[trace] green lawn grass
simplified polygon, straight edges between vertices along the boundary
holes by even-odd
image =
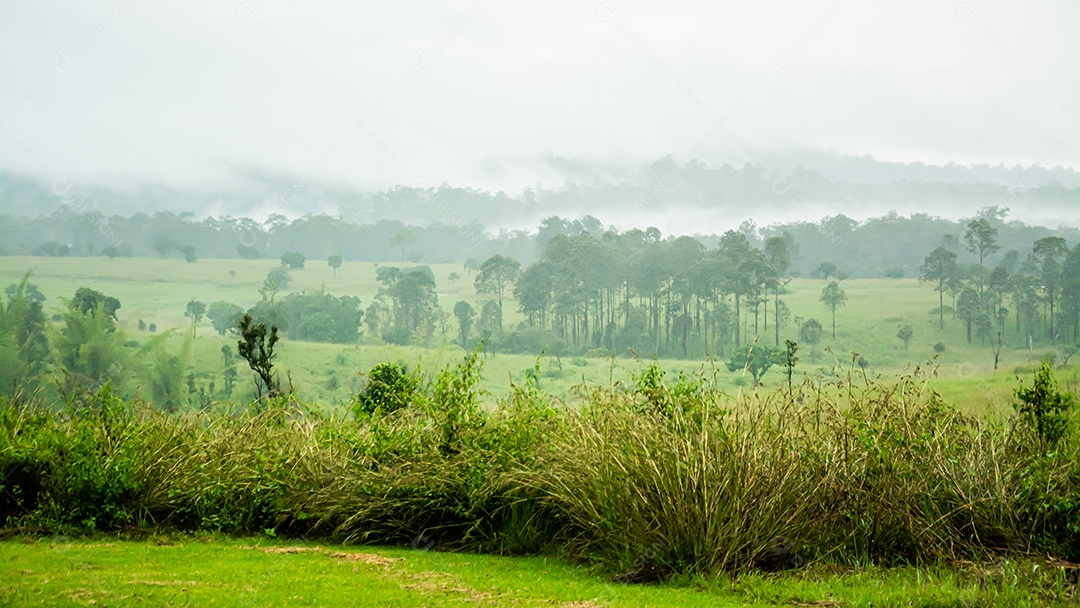
[[[623,585],[599,579],[585,569],[552,557],[515,558],[392,548],[285,543],[269,539],[235,539],[180,537],[138,541],[107,539],[77,540],[58,537],[0,542],[0,604],[15,606],[41,605],[388,606],[441,606],[486,605],[591,607],[596,606],[988,606],[1067,606],[1076,588],[1065,581],[1064,574],[1037,562],[1004,563],[979,567],[873,569],[831,572],[809,568],[777,575],[754,574],[735,579],[683,580],[660,586]]]
[[[1010,320],[998,370],[994,370],[990,344],[967,343],[962,322],[946,315],[946,329],[940,331],[936,315],[937,295],[930,285],[911,279],[874,279],[842,281],[849,301],[837,311],[837,337],[832,339],[830,311],[818,300],[824,280],[795,279],[782,296],[797,319],[818,318],[825,334],[812,357],[809,345],[801,345],[798,372],[808,374],[830,373],[835,365],[849,367],[856,352],[870,362],[869,373],[897,374],[934,356],[933,344],[941,342],[946,348],[937,361],[938,373],[933,386],[959,407],[973,414],[1008,412],[1017,371],[1028,373],[1043,355],[1058,352],[1050,345],[1028,349],[1026,336],[1013,336]],[[190,321],[183,314],[188,300],[227,301],[246,307],[259,301],[258,289],[268,271],[279,264],[277,260],[203,259],[189,264],[181,259],[4,257],[0,266],[0,285],[17,282],[27,270],[48,299],[45,310],[51,315],[63,309],[63,300],[83,285],[120,298],[119,322],[132,339],[143,340],[151,334],[137,329],[139,320],[156,324],[159,332],[171,329],[187,333]],[[356,345],[318,344],[285,339],[280,346],[280,370],[290,373],[302,399],[330,407],[347,399],[359,386],[356,374],[384,361],[401,361],[433,373],[461,356],[463,350],[449,342],[457,330],[451,309],[458,300],[468,300],[478,309],[482,302],[461,265],[432,264],[441,306],[448,312],[447,335],[440,345],[429,349],[390,346],[364,336]],[[640,365],[625,355],[617,358],[581,357],[544,358],[541,362],[541,386],[552,394],[570,398],[573,386],[583,383],[627,382]],[[373,262],[345,262],[336,275],[324,261],[310,260],[305,268],[293,271],[289,291],[325,289],[334,294],[356,295],[365,307],[378,290]],[[500,354],[486,359],[482,388],[489,392],[489,402],[506,393],[512,380],[520,382],[537,361],[536,356]],[[222,379],[221,346],[235,344],[235,339],[219,337],[204,318],[194,345],[192,368],[201,383]],[[705,370],[733,392],[749,389],[749,378],[740,372],[727,372],[722,361],[660,360],[660,365],[672,375]],[[895,334],[906,323],[916,330],[907,351]],[[507,327],[523,320],[512,300],[504,313]],[[766,389],[781,385],[780,373],[774,369],[763,379]],[[780,335],[797,339],[797,326],[789,322]],[[774,332],[762,322],[758,328],[766,345]],[[754,336],[753,317],[744,318],[745,335]],[[242,390],[252,389],[245,375]],[[449,273],[461,276],[452,282]]]

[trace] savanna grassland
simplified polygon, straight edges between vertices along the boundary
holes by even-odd
[[[973,413],[1009,411],[1016,371],[1031,371],[1045,354],[1060,356],[1058,348],[1037,345],[1030,350],[1024,340],[1007,335],[996,372],[991,341],[966,341],[963,323],[946,315],[946,329],[937,329],[937,295],[931,284],[911,279],[860,279],[841,281],[849,300],[837,313],[836,340],[831,337],[830,311],[818,300],[825,280],[793,279],[783,295],[796,319],[818,318],[824,327],[820,344],[813,348],[801,345],[797,374],[832,374],[832,367],[851,367],[853,351],[869,362],[868,373],[889,375],[903,373],[910,363],[923,364],[936,354],[933,346],[939,342],[946,348],[936,360],[935,388],[956,405]],[[154,323],[158,332],[176,330],[170,342],[177,345],[190,330],[190,319],[184,316],[185,304],[194,298],[207,303],[222,300],[248,308],[260,300],[259,289],[267,272],[279,265],[276,260],[201,259],[191,265],[181,259],[5,257],[0,273],[0,283],[17,283],[27,271],[46,297],[45,310],[50,315],[64,310],[63,298],[70,298],[76,287],[86,286],[111,295],[123,294],[117,315],[120,327],[135,340],[145,339],[151,332],[137,329],[138,322]],[[403,362],[431,373],[460,358],[464,351],[451,341],[456,332],[452,309],[457,301],[469,301],[476,309],[484,299],[476,294],[471,275],[459,265],[433,264],[439,303],[449,317],[442,323],[445,337],[428,348],[392,345],[362,334],[359,344],[339,345],[285,339],[279,349],[279,370],[289,373],[301,398],[331,406],[348,399],[360,386],[358,374],[383,361]],[[629,352],[614,358],[587,352],[577,356],[540,359],[541,384],[553,395],[566,398],[574,385],[625,382],[642,367]],[[321,261],[310,261],[303,269],[293,271],[289,291],[317,291],[359,297],[363,308],[379,290],[374,263],[346,262],[336,272]],[[221,346],[235,345],[235,337],[220,337],[204,318],[192,346],[191,368],[200,382],[221,381]],[[538,363],[535,356],[506,353],[487,357],[481,387],[495,398],[509,390],[511,380],[518,382]],[[660,366],[672,374],[702,371],[717,375],[719,383],[733,391],[751,386],[747,375],[725,369],[726,355],[713,359],[661,359]],[[505,308],[504,324],[509,327],[524,320],[511,300]],[[915,334],[906,348],[896,334],[902,325],[912,325]],[[780,369],[775,367],[764,377],[764,389],[780,385]],[[798,326],[791,320],[781,329],[781,339],[798,339]],[[1061,381],[1075,389],[1080,383],[1076,371],[1064,370]],[[763,344],[772,344],[773,327],[759,329]],[[753,320],[748,315],[746,335],[753,337]]]
[[[454,343],[453,315],[433,347],[393,346],[364,335],[356,344],[325,344],[282,338],[274,365],[287,389],[255,400],[254,380],[239,358],[227,362],[241,371],[232,400],[217,399],[209,383],[223,383],[223,348],[235,353],[238,338],[218,335],[204,319],[193,339],[184,304],[193,299],[254,305],[272,261],[6,257],[0,282],[17,282],[28,272],[45,297],[45,315],[60,314],[77,286],[120,297],[116,325],[132,357],[164,331],[166,352],[188,353],[190,403],[168,410],[154,404],[134,371],[98,388],[67,384],[4,398],[0,412],[5,572],[0,598],[10,603],[212,602],[224,605],[277,604],[446,605],[465,601],[503,605],[1066,605],[1075,600],[1080,544],[1080,435],[1075,414],[1078,375],[1065,350],[1006,343],[996,372],[990,344],[967,343],[963,325],[946,312],[946,330],[937,331],[937,293],[912,278],[843,280],[847,303],[837,310],[835,340],[829,310],[819,301],[823,280],[794,279],[782,294],[795,318],[817,317],[825,328],[818,345],[801,345],[790,383],[778,364],[754,387],[748,370],[728,370],[725,357],[649,360],[576,352],[552,358],[465,350]],[[315,262],[293,272],[289,291],[320,290],[370,301],[378,291],[375,264],[346,263],[336,270]],[[458,300],[479,303],[469,273],[458,265],[435,265],[438,304],[449,313]],[[372,394],[366,372],[386,361],[405,363],[404,380]],[[896,333],[904,324],[915,330],[907,349]],[[504,324],[521,321],[511,302]],[[793,318],[780,337],[796,337]]]

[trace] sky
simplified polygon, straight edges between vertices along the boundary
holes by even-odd
[[[542,158],[559,157],[612,166],[636,166],[668,154],[680,161],[696,158],[711,166],[747,163],[768,152],[789,149],[818,149],[899,161],[1080,167],[1080,84],[1075,63],[1080,54],[1080,4],[1065,1],[856,3],[849,0],[798,2],[437,2],[355,2],[191,1],[183,3],[10,1],[0,1],[0,168],[73,183],[159,182],[181,187],[226,185],[238,170],[278,171],[370,189],[442,183],[514,192],[539,183],[559,183],[564,178]]]

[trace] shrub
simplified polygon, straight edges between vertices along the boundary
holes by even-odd
[[[1062,439],[1067,432],[1068,414],[1075,407],[1077,400],[1074,395],[1057,391],[1051,360],[1045,357],[1035,373],[1033,387],[1025,388],[1022,383],[1013,393],[1020,403],[1014,403],[1014,408],[1020,418],[1021,424],[1034,433],[1043,446],[1053,445]]]
[[[1040,427],[1016,429],[958,414],[926,386],[927,371],[917,369],[893,381],[849,376],[820,382],[809,379],[789,392],[724,394],[704,372],[666,381],[659,368],[644,366],[631,386],[580,386],[581,403],[561,408],[539,389],[539,363],[499,402],[482,408],[477,355],[473,353],[425,387],[404,366],[388,364],[368,377],[414,380],[408,400],[388,390],[376,416],[319,415],[283,395],[264,411],[162,413],[141,402],[123,403],[109,389],[68,395],[65,404],[31,405],[0,398],[0,511],[5,531],[215,530],[247,534],[272,529],[275,535],[514,553],[552,550],[598,566],[628,582],[683,573],[709,574],[799,567],[808,562],[845,566],[971,560],[1018,549],[1080,560],[1080,443],[1066,431],[1049,450],[1032,441]],[[1052,403],[1060,393],[1043,374],[1037,400],[1021,386],[1021,403]],[[1047,407],[1042,412],[1065,415],[1069,408]]]
[[[414,400],[420,381],[419,376],[410,372],[404,364],[382,363],[373,367],[367,374],[368,382],[353,401],[353,413],[358,418],[364,418],[378,414],[388,414],[408,405]]]

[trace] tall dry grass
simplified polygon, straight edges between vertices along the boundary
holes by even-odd
[[[924,369],[886,380],[854,372],[832,380],[808,381],[787,393],[726,395],[704,375],[666,384],[656,370],[643,372],[635,386],[582,387],[580,404],[556,404],[530,380],[491,408],[480,407],[476,357],[448,369],[409,405],[390,414],[358,419],[342,412],[321,416],[285,396],[257,413],[161,412],[143,402],[123,403],[107,389],[55,406],[8,402],[0,406],[0,511],[6,531],[210,530],[331,538],[343,541],[410,544],[418,548],[469,549],[509,553],[561,552],[628,577],[799,567],[811,561],[845,564],[888,564],[976,558],[999,552],[1044,552],[1080,560],[1080,445],[1073,430],[1049,450],[1017,421],[976,419],[958,414],[930,389]]]

